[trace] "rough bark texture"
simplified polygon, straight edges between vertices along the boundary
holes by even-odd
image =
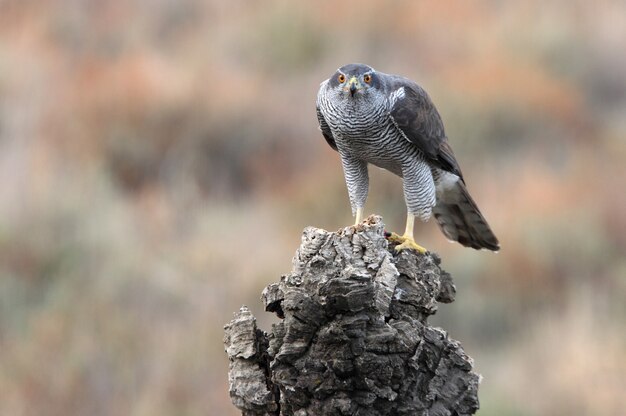
[[[449,339],[444,330],[428,326],[427,317],[435,313],[439,302],[453,302],[456,290],[449,274],[440,269],[438,257],[433,253],[419,254],[412,251],[395,252],[384,237],[384,226],[380,217],[372,215],[365,223],[333,233],[311,227],[304,229],[301,245],[293,259],[293,271],[265,289],[262,296],[267,311],[275,312],[282,320],[268,334],[256,328],[256,320],[244,305],[226,328],[225,344],[230,363],[229,379],[231,399],[244,415],[470,415],[477,410],[479,376],[472,371],[472,360],[464,352],[459,342]]]

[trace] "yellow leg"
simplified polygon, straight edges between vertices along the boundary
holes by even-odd
[[[414,216],[408,212],[405,230],[403,237],[408,238],[412,240],[414,239],[413,234],[414,236]]]
[[[355,225],[358,225],[361,221],[362,223],[363,217],[363,213],[364,209],[361,207],[362,208],[357,208],[356,216]]]
[[[395,242],[399,244],[395,248],[396,251],[407,249],[413,249],[422,254],[428,251],[423,247],[416,243],[413,237],[414,217],[411,213],[407,213],[407,219],[406,226],[404,235],[400,236],[393,232],[390,238],[389,236],[389,241]]]

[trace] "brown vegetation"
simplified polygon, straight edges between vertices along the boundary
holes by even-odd
[[[622,410],[626,356],[625,312],[626,298],[626,185],[624,180],[626,92],[626,9],[623,2],[423,2],[282,2],[206,1],[0,1],[0,395],[0,414],[22,415],[111,414],[236,414],[227,395],[227,361],[221,345],[222,326],[244,302],[260,317],[259,291],[289,268],[292,253],[306,224],[333,230],[350,223],[349,206],[338,159],[317,130],[314,105],[318,84],[342,64],[361,60],[384,72],[401,73],[420,82],[430,93],[441,112],[470,189],[501,240],[502,250],[497,256],[448,244],[432,222],[417,228],[418,242],[440,253],[444,267],[454,275],[461,295],[435,319],[463,344],[485,378],[481,386],[481,415],[618,414]],[[367,213],[381,213],[392,229],[401,229],[405,214],[399,180],[374,168]],[[273,234],[275,246],[255,245],[254,234]],[[235,253],[245,247],[252,261],[241,265]],[[312,198],[323,191],[327,200]]]

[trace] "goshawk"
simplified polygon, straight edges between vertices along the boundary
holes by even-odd
[[[392,235],[400,243],[396,249],[412,248],[424,253],[424,248],[416,244],[413,237],[414,217],[427,221],[433,214],[445,236],[466,246],[478,249],[484,248],[495,251],[499,250],[499,242],[467,190],[461,170],[446,137],[441,117],[427,94],[418,84],[404,77],[379,72],[364,64],[350,64],[340,68],[328,79],[321,83],[317,99],[317,115],[321,131],[328,144],[340,154],[351,205],[357,224],[363,220],[363,211],[368,192],[368,163],[392,172],[403,179],[404,195],[408,213],[404,236]]]

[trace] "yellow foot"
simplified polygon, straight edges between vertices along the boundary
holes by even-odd
[[[396,252],[397,251],[408,249],[413,249],[419,253],[423,254],[428,250],[423,247],[417,244],[413,238],[405,236],[400,236],[396,233],[392,233],[388,238],[388,241],[398,244],[395,248]]]

